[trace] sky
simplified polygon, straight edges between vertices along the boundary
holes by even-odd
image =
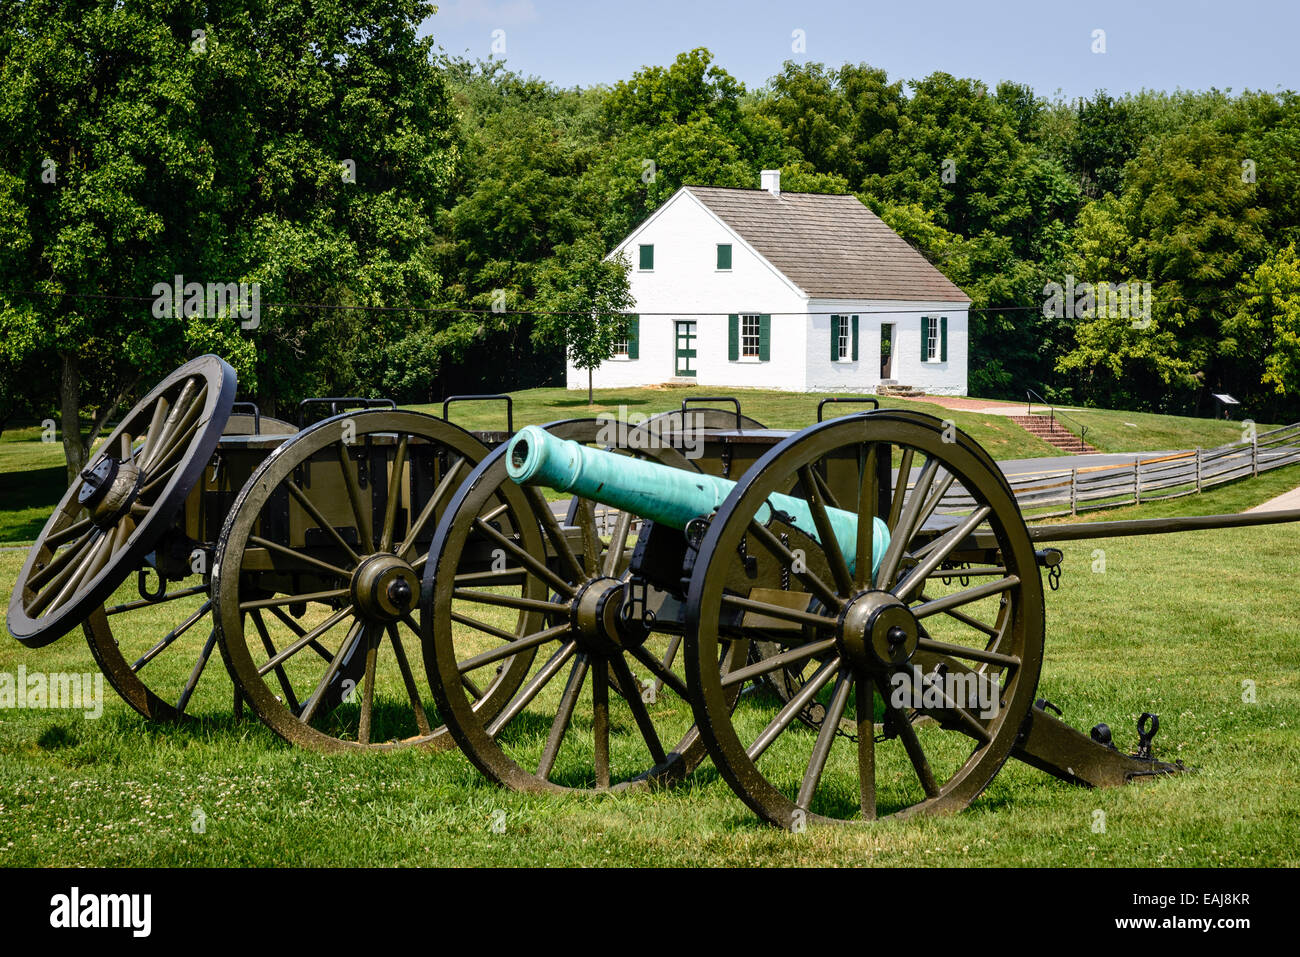
[[[1003,78],[1029,84],[1039,95],[1071,99],[1103,89],[1115,95],[1142,89],[1254,89],[1270,91],[1300,88],[1300,71],[1294,47],[1300,32],[1300,0],[925,0],[834,0],[718,2],[711,0],[444,0],[424,28],[447,53],[477,59],[503,55],[511,69],[567,87],[617,82],[645,65],[668,65],[678,53],[703,45],[712,51],[718,64],[751,88],[761,87],[789,59],[833,64],[865,62],[886,69],[891,80],[921,78],[935,71],[982,79],[991,87]]]

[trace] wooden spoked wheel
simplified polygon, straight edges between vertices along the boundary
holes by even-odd
[[[687,595],[685,659],[700,732],[723,777],[755,812],[780,827],[959,810],[974,800],[1002,767],[1033,701],[1042,659],[1045,604],[1034,549],[1008,484],[984,451],[969,437],[926,415],[874,412],[828,421],[789,438],[762,457],[721,505],[702,541]],[[715,666],[721,645],[745,637],[781,648],[727,675]],[[801,673],[797,691],[781,696],[759,685],[732,704],[734,688],[783,669]],[[800,528],[791,516],[764,504],[774,492],[806,500],[814,528]],[[832,528],[832,508],[856,514],[857,538],[845,542]],[[877,516],[889,527],[888,545],[874,548],[870,531]],[[888,487],[881,487],[881,458],[896,466]],[[974,503],[952,508],[944,498]]]
[[[233,403],[236,381],[233,369],[219,357],[201,356],[173,372],[127,413],[62,498],[31,549],[16,582],[8,607],[7,622],[10,634],[29,647],[43,647],[90,618],[140,564],[172,522],[214,451]]]
[[[215,557],[213,598],[218,645],[242,696],[269,728],[292,743],[323,751],[451,745],[437,713],[430,706],[418,643],[420,576],[432,531],[455,490],[488,451],[474,437],[443,420],[411,411],[377,410],[337,415],[306,429],[278,448],[249,478],[227,516]],[[490,711],[523,677],[507,668],[479,690]]]
[[[200,477],[182,513],[189,520],[175,523],[157,541],[152,557],[104,605],[91,613],[83,626],[91,652],[109,683],[132,708],[151,721],[174,721],[193,713],[225,712],[231,706],[233,686],[227,679],[224,667],[215,666],[215,677],[203,678],[212,672],[216,639],[211,610],[211,562],[223,514],[212,511],[234,498],[259,456],[264,458],[298,429],[291,424],[271,417],[234,414],[226,422],[222,437],[249,436],[240,456],[219,448]]]
[[[484,461],[458,492],[438,528],[425,570],[422,594],[425,660],[440,711],[463,752],[490,780],[519,791],[606,792],[669,783],[686,775],[705,754],[692,720],[681,658],[680,628],[662,617],[650,621],[625,602],[630,536],[640,517],[573,496],[546,498],[538,489],[518,487],[507,475],[505,446]],[[629,439],[625,447],[606,445],[600,420],[573,420],[545,426],[555,436],[694,470],[691,464],[672,448],[641,448]],[[497,714],[477,705],[471,688],[522,658],[529,662],[528,678]],[[713,668],[726,673],[743,657],[743,650],[725,650]]]

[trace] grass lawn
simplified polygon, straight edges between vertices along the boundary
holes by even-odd
[[[34,540],[68,485],[62,444],[42,441],[39,427],[6,430],[0,437],[0,542],[24,542]]]
[[[1064,414],[1069,417],[1059,420],[1064,427],[1078,435],[1080,422],[1087,427],[1086,441],[1102,452],[1132,452],[1211,448],[1244,440],[1242,422],[1158,414],[1091,409],[1071,409]],[[1258,431],[1263,432],[1278,426],[1257,424]]]
[[[219,665],[207,673],[196,701],[200,719],[184,726],[150,726],[105,689],[107,700],[98,721],[70,711],[0,711],[0,851],[10,865],[792,865],[1193,865],[1295,866],[1300,863],[1300,798],[1292,784],[1300,752],[1300,608],[1295,599],[1297,541],[1294,527],[1280,526],[1067,544],[1062,588],[1047,594],[1048,636],[1040,694],[1055,702],[1078,729],[1106,720],[1124,750],[1136,747],[1134,720],[1145,709],[1162,715],[1157,753],[1196,768],[1194,773],[1099,792],[1073,787],[1023,765],[1009,763],[969,810],[948,818],[788,833],[760,824],[706,762],[676,791],[591,798],[523,796],[490,786],[457,752],[328,757],[293,749],[252,719],[232,720],[228,684]],[[1264,500],[1300,480],[1282,472],[1198,496],[1141,508],[1140,515],[1232,511]],[[84,643],[75,633],[39,651],[0,641],[0,673],[96,670]],[[0,551],[0,594],[8,594],[23,554]],[[1256,701],[1242,702],[1243,682],[1254,682]],[[1105,832],[1093,832],[1096,810],[1105,811]],[[203,834],[192,826],[201,811]]]

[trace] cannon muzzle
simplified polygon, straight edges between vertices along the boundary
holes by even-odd
[[[734,481],[584,446],[576,442],[557,438],[538,426],[526,426],[511,440],[506,454],[508,475],[516,482],[575,494],[676,529],[684,529],[691,520],[712,515],[736,485]],[[806,500],[774,492],[766,502],[767,513],[756,516],[760,521],[770,521],[774,510],[784,513],[795,526],[817,541],[818,534]],[[856,567],[857,516],[848,510],[826,508],[838,544],[851,570]],[[877,516],[873,521],[873,576],[891,538],[886,524]]]

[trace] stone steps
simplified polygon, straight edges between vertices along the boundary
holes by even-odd
[[[925,396],[924,390],[910,385],[901,385],[891,381],[881,382],[876,389],[876,395],[913,398]]]
[[[1074,454],[1094,453],[1098,450],[1079,438],[1080,437],[1062,426],[1049,417],[1041,415],[1019,415],[1007,417],[1013,422],[1019,425],[1027,431],[1063,451]]]

